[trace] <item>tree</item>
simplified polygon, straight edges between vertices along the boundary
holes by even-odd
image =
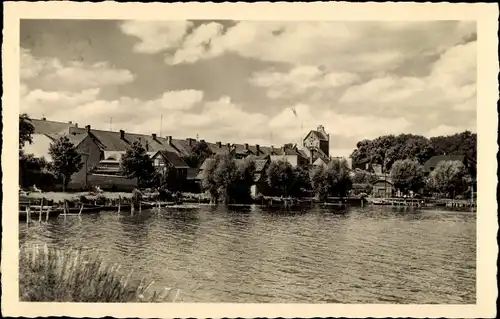
[[[323,166],[315,166],[312,170],[310,176],[311,183],[312,189],[314,193],[318,198],[318,199],[322,201],[326,201],[331,191],[330,186],[330,177],[328,173],[327,168]]]
[[[267,179],[268,185],[272,188],[277,189],[281,195],[285,197],[289,195],[289,190],[294,180],[293,168],[291,164],[284,160],[279,160],[271,163],[267,169]]]
[[[352,187],[352,182],[349,175],[349,170],[347,162],[345,159],[332,159],[327,167],[320,166],[312,169],[310,178],[313,190],[320,200],[325,201],[329,195],[344,197]]]
[[[332,159],[328,165],[327,169],[330,176],[331,188],[331,194],[335,196],[344,197],[347,193],[352,187],[352,182],[349,175],[349,167],[347,161],[344,159]]]
[[[27,114],[24,113],[19,116],[19,149],[22,149],[26,143],[32,143],[32,134],[34,134],[34,127],[31,122],[30,119]]]
[[[391,170],[390,175],[395,187],[406,193],[409,191],[417,191],[421,189],[424,185],[424,178],[423,167],[419,164],[417,160],[404,159],[406,160],[399,160],[394,163]]]
[[[435,152],[432,143],[426,137],[410,134],[401,134],[397,136],[391,135],[382,136],[372,140],[365,140],[358,142],[357,147],[351,155],[354,167],[360,167],[363,163],[378,164],[382,166],[384,172],[389,172],[394,162],[406,159],[416,159],[421,165],[436,153]]]
[[[441,161],[432,172],[431,172],[427,181],[428,185],[428,188],[447,195],[447,196],[461,194],[466,190],[468,183],[468,177],[467,170],[463,163],[459,161]]]
[[[202,172],[201,184],[201,188],[209,193],[210,197],[211,203],[216,203],[218,200],[218,187],[215,175],[215,171],[219,165],[220,157],[218,156],[213,156],[213,157],[206,159],[205,163],[206,167]]]
[[[429,138],[435,150],[437,155],[465,155],[471,159],[476,160],[477,154],[477,134],[473,133],[469,131],[464,131],[464,132],[446,136],[440,136]]]
[[[126,153],[122,156],[120,165],[122,173],[130,179],[133,178],[137,178],[139,187],[153,185],[157,176],[156,171],[155,171],[152,160],[148,155],[145,149],[139,141],[135,141],[126,151]]]
[[[162,166],[160,170],[157,170],[157,179],[160,186],[162,188],[170,190],[178,190],[179,180],[178,176],[177,171],[173,165],[171,163],[167,162],[164,166]]]
[[[49,153],[52,158],[51,169],[55,177],[62,181],[63,191],[65,191],[67,186],[71,179],[71,175],[77,172],[82,168],[83,164],[81,157],[76,148],[71,142],[67,136],[61,136],[50,144],[49,149]]]
[[[365,170],[357,169],[355,169],[353,173],[352,182],[356,184],[373,184],[377,179],[375,175]]]
[[[184,156],[183,159],[190,167],[197,168],[208,158],[213,154],[209,147],[207,143],[203,141],[198,141],[192,149],[189,155]]]
[[[249,202],[251,198],[250,188],[253,184],[253,178],[255,170],[255,162],[251,159],[246,159],[242,161],[237,161],[229,155],[217,155],[207,159],[202,175],[202,188],[210,194],[212,204],[220,200],[224,203],[243,202]]]

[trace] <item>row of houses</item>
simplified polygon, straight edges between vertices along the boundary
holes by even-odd
[[[194,185],[200,180],[204,165],[200,167],[190,167],[182,158],[190,154],[198,141],[192,138],[176,139],[171,136],[161,137],[154,133],[149,135],[130,133],[123,130],[111,131],[92,129],[90,125],[79,127],[77,123],[51,121],[43,119],[31,119],[34,128],[33,143],[25,146],[25,151],[39,157],[43,157],[51,161],[48,151],[50,143],[61,136],[67,136],[82,156],[83,168],[72,176],[68,189],[81,189],[87,186],[99,186],[104,189],[112,188],[125,189],[132,189],[137,186],[137,181],[133,179],[128,179],[120,175],[120,159],[133,142],[138,141],[142,144],[153,161],[155,168],[161,169],[167,165],[174,167],[179,178],[186,181],[186,185]],[[293,166],[309,167],[316,165],[327,165],[331,159],[329,155],[329,136],[322,125],[315,130],[311,130],[305,137],[302,145],[286,144],[280,147],[216,142],[215,143],[204,141],[213,154],[230,154],[238,161],[252,155],[256,161],[257,170],[255,180],[257,186],[264,187],[264,172],[270,162],[278,160],[286,160]]]

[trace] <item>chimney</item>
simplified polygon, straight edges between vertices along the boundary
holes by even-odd
[[[228,149],[232,148],[231,147],[231,144],[229,143],[226,144]]]
[[[88,125],[84,128],[86,128],[87,133],[90,133],[91,127],[92,126]]]
[[[68,124],[72,124],[72,121],[68,121]]]
[[[172,136],[166,136],[167,144],[171,145],[172,143]],[[191,145],[191,141],[189,141],[189,145]]]
[[[42,117],[42,120],[45,121],[46,121],[46,117]]]
[[[157,141],[155,140],[157,140],[157,136],[156,133],[152,133],[152,136],[153,140]]]
[[[217,147],[220,148],[221,148],[222,144],[221,146],[221,142],[216,142]]]
[[[124,130],[120,130],[120,137],[123,141],[125,138],[125,131]]]
[[[260,145],[258,144],[256,144],[257,153],[259,154],[261,152],[260,149]]]
[[[191,146],[192,146],[192,138],[187,138],[186,140],[188,141],[188,145]],[[167,139],[168,141],[168,136]]]
[[[249,150],[249,146],[246,142],[244,145],[244,149],[248,151]]]
[[[205,140],[203,139],[199,141],[201,142],[199,143],[205,143]]]

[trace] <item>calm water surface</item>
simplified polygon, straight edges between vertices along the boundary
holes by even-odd
[[[98,249],[107,261],[121,264],[124,271],[134,270],[134,274],[156,280],[153,288],[172,287],[181,289],[180,300],[186,302],[253,302],[360,303],[475,303],[476,288],[476,214],[454,212],[370,207],[364,208],[353,208],[345,215],[317,208],[306,212],[270,212],[257,207],[234,210],[223,208],[202,207],[198,209],[177,211],[164,209],[159,213],[155,211],[144,211],[140,214],[103,212],[97,215],[59,217],[47,223],[33,222],[27,230],[25,222],[20,222],[20,244],[44,243],[58,247]]]

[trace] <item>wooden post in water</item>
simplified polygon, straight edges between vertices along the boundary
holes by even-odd
[[[118,200],[118,215],[120,213],[121,203],[121,197],[119,197]]]
[[[29,205],[31,204],[29,202],[28,205],[26,208],[26,219],[27,227],[29,223],[30,207]]]
[[[80,210],[78,215],[81,215],[83,208],[84,204],[82,202]]]
[[[143,212],[142,211],[142,201],[139,201],[139,213]]]
[[[48,207],[46,213],[46,222],[48,222],[49,217],[50,207]]]

